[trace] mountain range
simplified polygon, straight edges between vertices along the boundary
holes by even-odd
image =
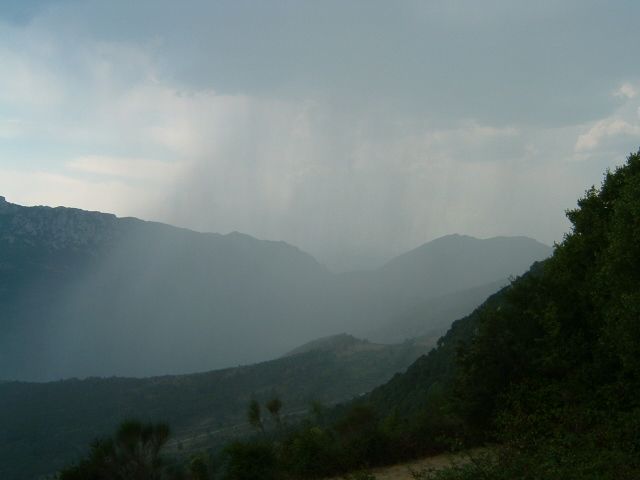
[[[102,376],[141,376],[188,373],[257,362],[277,357],[303,343],[342,331],[381,342],[390,342],[445,329],[452,320],[471,311],[488,294],[507,282],[507,277],[523,273],[532,262],[549,256],[552,249],[527,237],[500,237],[482,240],[456,234],[440,238],[396,258],[374,271],[334,274],[300,249],[282,242],[260,240],[240,233],[226,234],[200,233],[163,224],[62,207],[23,207],[0,199],[0,379],[41,381],[73,377]],[[482,292],[470,300],[469,290]]]

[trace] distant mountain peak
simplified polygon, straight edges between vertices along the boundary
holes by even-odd
[[[9,243],[22,242],[27,245],[42,244],[53,250],[58,250],[69,247],[82,247],[93,246],[113,237],[114,233],[113,226],[117,218],[115,215],[96,212],[90,212],[74,208],[39,206],[23,206],[7,202],[5,198],[1,196],[0,207],[0,213],[6,218],[0,226],[0,239]]]
[[[9,202],[8,202],[4,196],[0,196],[0,213],[6,213],[10,211],[14,208],[17,206],[13,204]]]
[[[0,350],[0,378],[41,379],[92,375],[181,373],[273,358],[308,339],[346,330],[360,338],[427,300],[521,274],[534,261],[548,256],[550,248],[516,240],[484,241],[460,235],[449,236],[397,258],[381,269],[342,276],[333,275],[311,256],[286,242],[262,240],[235,231],[226,235],[198,232],[159,223],[72,208],[16,205],[3,200],[0,204]],[[312,343],[304,348],[344,355],[383,348],[378,344],[343,335]]]
[[[422,247],[436,243],[454,240],[470,241],[475,242],[487,242],[505,240],[522,240],[542,243],[531,237],[524,235],[499,235],[483,238],[477,237],[472,235],[456,233],[452,233],[438,237],[417,247],[418,249]]]
[[[474,237],[469,235],[457,233],[450,233],[452,234],[447,234],[437,238],[431,241],[435,241],[450,238],[464,238],[477,239],[477,237]]]
[[[550,247],[530,237],[520,235],[508,236],[497,236],[485,238],[478,238],[473,236],[462,234],[454,233],[436,238],[398,256],[389,261],[385,266],[387,267],[404,259],[408,259],[418,255],[435,252],[437,251],[440,255],[444,254],[457,255],[457,248],[463,248],[475,246],[480,247],[492,244],[498,247],[506,246],[517,247],[523,247],[536,244],[541,250],[548,250],[550,255],[551,251]],[[442,248],[446,249],[443,252]]]
[[[356,349],[358,347],[362,348],[371,347],[376,350],[380,345],[373,344],[367,341],[368,340],[359,339],[349,334],[344,333],[320,338],[307,343],[291,351],[284,355],[285,357],[315,351],[342,353]]]

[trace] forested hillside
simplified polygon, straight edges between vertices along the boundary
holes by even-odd
[[[601,187],[589,189],[576,208],[567,212],[573,228],[551,257],[493,297],[470,316],[455,323],[436,350],[416,362],[407,372],[372,392],[368,403],[385,421],[398,421],[402,434],[418,431],[408,439],[421,447],[446,448],[447,444],[475,444],[486,442],[499,445],[493,457],[440,475],[444,478],[577,478],[637,478],[640,474],[640,320],[640,154],[632,154],[624,166],[606,174]]]
[[[112,431],[121,422],[130,418],[152,421],[162,420],[171,424],[174,444],[190,452],[200,446],[210,447],[222,444],[231,437],[252,432],[244,413],[251,399],[266,402],[277,396],[282,403],[282,416],[285,422],[295,421],[315,402],[326,406],[358,396],[389,379],[393,374],[404,369],[430,347],[412,343],[391,346],[369,343],[344,334],[306,345],[283,358],[254,365],[189,375],[155,377],[143,379],[127,378],[94,378],[43,383],[9,382],[0,384],[0,479],[29,479],[52,472],[81,455],[90,441]]]

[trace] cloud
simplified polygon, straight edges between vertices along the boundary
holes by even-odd
[[[66,163],[67,169],[76,172],[88,173],[101,176],[116,177],[125,180],[149,180],[166,184],[176,180],[176,178],[185,167],[183,164],[148,159],[115,157],[100,155],[90,155],[74,159]]]
[[[638,92],[636,88],[632,84],[628,83],[624,83],[612,94],[616,97],[626,99],[632,99],[636,97]]]
[[[9,118],[0,118],[0,138],[5,139],[14,139],[20,137],[24,132],[24,127],[22,123],[19,119]]]
[[[637,91],[637,86],[628,83],[624,83],[612,94],[622,100],[614,112],[605,117],[581,126],[574,145],[575,158],[579,160],[598,154],[603,155],[627,153],[636,148],[640,142],[640,115],[638,115],[638,104],[636,99]]]
[[[544,147],[548,139],[535,142],[530,133],[511,127],[497,127],[467,120],[452,128],[438,129],[425,125],[395,125],[387,120],[336,113],[318,104],[292,103],[266,106],[257,100],[246,104],[246,114],[228,127],[235,133],[219,139],[214,150],[196,162],[182,185],[178,185],[172,200],[162,207],[171,222],[221,232],[240,230],[262,238],[283,239],[303,247],[334,268],[346,269],[359,266],[348,262],[354,253],[379,261],[447,233],[460,232],[483,236],[519,233],[541,237],[533,227],[543,221],[548,231],[562,232],[566,225],[563,212],[584,188],[584,179],[568,171],[560,176],[562,162]],[[540,183],[557,192],[541,194]],[[551,214],[553,202],[558,202],[557,215]],[[528,144],[533,141],[540,151],[534,153]],[[572,151],[570,143],[562,148]]]
[[[629,4],[618,10],[590,3],[589,8],[574,0],[560,4],[556,2],[518,2],[506,9],[503,2],[486,2],[480,10],[473,1],[467,0],[452,5],[448,1],[406,2],[392,8],[383,1],[324,2],[286,1],[274,5],[243,1],[190,2],[187,6],[164,0],[112,1],[107,3],[91,0],[83,2],[53,2],[28,24],[30,33],[55,37],[72,56],[86,44],[142,46],[155,61],[157,78],[190,91],[215,88],[218,94],[287,98],[322,97],[327,101],[365,111],[373,106],[395,114],[458,121],[462,118],[474,118],[485,124],[504,125],[564,125],[602,118],[613,109],[607,90],[620,84],[620,77],[633,79],[639,68],[627,59],[633,56],[635,23],[640,7]],[[119,73],[127,77],[127,68],[120,64]]]
[[[591,153],[597,150],[611,146],[613,142],[622,142],[632,146],[634,141],[640,141],[640,124],[636,123],[631,123],[621,118],[614,117],[601,120],[593,125],[584,133],[578,136],[574,149],[576,153]]]
[[[293,2],[248,10],[236,2],[192,2],[186,7],[169,1],[52,3],[30,15],[28,23],[0,24],[0,109],[0,189],[14,202],[64,204],[162,220],[196,229],[224,232],[238,230],[261,237],[289,241],[342,268],[353,251],[378,261],[451,231],[477,235],[528,234],[549,242],[560,238],[567,225],[562,213],[587,186],[599,180],[602,169],[621,161],[638,136],[637,87],[624,79],[636,78],[637,66],[610,52],[629,42],[635,30],[619,25],[612,31],[585,27],[598,16],[549,3],[503,9],[491,3],[478,16],[464,6],[451,8],[449,2],[409,3],[402,8],[339,2]],[[620,20],[633,23],[634,14]]]
[[[575,145],[575,152],[580,153],[587,152],[595,150],[600,147],[607,141],[622,136],[636,138],[640,138],[640,125],[636,124],[631,124],[624,120],[619,118],[609,118],[595,123],[586,133],[579,135]]]
[[[157,199],[145,198],[145,193],[122,182],[114,180],[104,181],[93,181],[75,178],[67,175],[36,170],[29,171],[0,168],[0,191],[8,201],[24,205],[42,205],[75,207],[91,210],[107,211],[124,216],[130,215],[132,210],[143,213],[145,204],[152,203]]]
[[[548,139],[529,127],[489,123],[473,118],[441,121],[389,115],[387,111],[342,109],[318,96],[284,97],[218,93],[215,88],[185,90],[158,75],[157,58],[143,46],[88,42],[71,60],[74,70],[56,69],[59,57],[26,55],[24,64],[51,77],[63,102],[25,103],[17,118],[32,139],[64,145],[55,171],[39,170],[18,177],[16,172],[5,177],[37,189],[37,193],[20,194],[2,182],[8,197],[27,202],[58,203],[156,219],[201,230],[224,232],[239,230],[262,238],[283,239],[307,249],[327,263],[344,268],[361,266],[346,263],[344,252],[355,252],[378,261],[446,233],[459,232],[485,236],[523,232],[550,241],[530,226],[530,218],[545,218],[531,205],[543,205],[551,211],[550,198],[561,204],[556,217],[544,230],[561,232],[565,224],[562,213],[569,203],[546,193],[544,200],[528,182],[553,183],[544,173],[549,161]],[[567,186],[580,183],[566,174],[558,188],[571,193]],[[54,44],[50,51],[62,53]]]
[[[0,45],[0,63],[4,73],[0,77],[0,104],[5,108],[39,108],[46,108],[62,105],[65,99],[64,88],[59,79],[48,67],[32,55],[24,55],[17,51]],[[0,35],[11,35],[17,31],[12,28],[0,28]]]

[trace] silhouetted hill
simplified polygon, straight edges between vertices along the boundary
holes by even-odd
[[[418,315],[423,320],[425,329],[418,328],[419,334],[428,333],[434,327],[444,331],[453,320],[469,313],[489,295],[508,282],[509,277],[524,273],[533,262],[549,257],[553,249],[528,237],[500,237],[481,239],[459,235],[449,235],[429,242],[392,260],[378,270],[343,274],[339,276],[341,288],[337,295],[343,300],[347,299],[346,308],[357,306],[350,317],[351,331],[356,335],[384,342],[398,341],[400,337],[407,338],[405,319],[422,310]],[[434,314],[436,310],[442,312],[447,320],[443,322]],[[477,293],[487,294],[482,299]]]
[[[506,279],[437,297],[423,302],[397,316],[392,317],[388,322],[378,329],[367,334],[367,338],[373,341],[379,341],[391,343],[397,343],[410,339],[421,337],[429,337],[434,341],[443,335],[451,325],[453,321],[463,317],[480,305],[489,297],[510,282]]]
[[[488,284],[487,278],[496,279],[505,279],[517,272],[521,273],[527,270],[534,261],[548,257],[551,253],[551,248],[528,237],[497,237],[486,239],[479,239],[464,235],[453,234],[441,237],[397,257],[378,270],[381,280],[391,288],[403,285],[403,290],[407,296],[420,297],[424,291],[429,291],[431,298]]]
[[[43,379],[76,376],[121,374],[136,375],[196,371],[208,367],[250,362],[275,356],[300,341],[328,330],[305,320],[330,275],[312,257],[285,243],[264,241],[236,233],[224,235],[198,233],[165,225],[75,209],[39,207],[26,208],[3,202],[0,206],[0,303],[2,310],[0,342],[0,377],[7,379]]]

